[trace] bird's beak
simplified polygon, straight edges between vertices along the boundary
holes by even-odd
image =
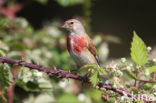
[[[62,28],[67,28],[67,24],[65,23],[63,26],[62,24]]]

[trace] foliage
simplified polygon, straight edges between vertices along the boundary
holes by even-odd
[[[103,103],[109,102],[108,103],[119,102],[123,103],[127,101],[132,102],[130,99],[123,99],[124,97],[112,91],[108,91],[103,88],[98,90],[97,84],[100,81],[104,82],[110,85],[114,88],[119,88],[127,91],[132,92],[143,94],[148,94],[148,98],[149,97],[155,98],[156,85],[153,83],[149,83],[139,82],[139,80],[154,80],[153,76],[156,71],[156,62],[148,57],[149,52],[145,44],[141,38],[133,31],[134,36],[131,45],[131,52],[130,54],[132,59],[128,58],[114,59],[107,58],[109,53],[108,43],[112,42],[114,43],[118,43],[121,41],[117,38],[109,35],[105,37],[101,34],[97,34],[92,37],[94,43],[98,49],[102,67],[99,68],[97,65],[86,65],[76,72],[76,73],[89,78],[93,85],[87,85],[70,79],[68,80],[63,80],[52,77],[47,74],[43,72],[36,70],[30,70],[29,68],[16,66],[17,65],[0,64],[0,102],[3,102],[8,95],[7,91],[9,87],[15,83],[16,87],[21,93],[20,93],[15,90],[14,95],[14,103],[38,103],[42,102],[47,103],[61,103],[65,102],[72,103],[94,103],[98,102]],[[32,26],[24,17],[16,17],[15,19],[11,19],[7,16],[0,14],[0,57],[7,57],[13,59],[19,60],[23,60],[28,62],[41,65],[47,67],[63,69],[69,71],[75,70],[75,65],[72,59],[66,49],[66,33],[60,28],[61,24],[61,20],[55,19],[44,24],[42,28],[36,30]],[[85,1],[81,0],[54,0],[59,4],[64,7],[71,6],[78,4],[83,4],[84,11],[84,19],[85,17],[87,31],[91,32],[90,27],[90,17],[91,11],[87,11],[90,9],[91,3],[89,0]],[[35,0],[45,5],[50,1],[47,0]],[[101,99],[101,96],[106,96],[110,95],[108,100]],[[15,4],[9,1],[5,5]],[[1,94],[1,90],[5,92],[4,94]],[[140,102],[138,99],[134,102]],[[18,69],[18,72],[15,70]],[[25,95],[21,94],[24,93]]]
[[[156,72],[156,66],[151,66],[153,67],[146,68],[148,69],[150,73]]]
[[[80,102],[76,96],[77,95],[75,95],[71,93],[67,94],[65,94],[58,98],[57,103],[74,103],[72,102],[77,103],[83,103],[81,102]]]
[[[0,86],[0,90],[4,88],[7,88],[11,85],[13,78],[10,68],[7,64],[2,65],[1,63],[0,68],[0,84],[1,82]]]
[[[131,56],[133,60],[136,64],[141,66],[147,63],[148,57],[148,52],[146,46],[142,40],[140,40],[142,39],[138,37],[135,31],[133,33],[134,35],[132,44],[131,49]]]
[[[91,83],[92,81],[94,88],[96,86],[99,81],[98,77],[99,78],[98,72],[97,71],[90,77]]]

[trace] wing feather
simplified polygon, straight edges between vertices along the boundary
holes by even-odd
[[[92,41],[87,34],[86,37],[88,42],[87,45],[89,51],[92,53],[96,60],[99,66],[100,66],[100,61],[99,60],[98,53]]]

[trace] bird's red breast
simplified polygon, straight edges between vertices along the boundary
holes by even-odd
[[[87,45],[87,43],[85,37],[86,36],[69,36],[67,39],[67,48],[70,53],[71,48],[72,49],[77,53],[81,53],[81,50],[82,52]]]

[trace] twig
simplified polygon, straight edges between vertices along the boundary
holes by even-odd
[[[8,89],[8,103],[13,103],[14,90],[15,86],[15,82],[14,81]]]
[[[156,83],[156,80],[140,80],[142,79],[138,80],[138,81],[146,83]]]
[[[14,80],[11,85],[8,89],[8,103],[13,103],[14,90],[16,83]],[[13,76],[16,80],[16,77],[18,73],[18,67],[16,65],[15,67],[12,74],[13,74]]]
[[[90,83],[90,80],[87,78],[83,77],[79,75],[71,74],[70,72],[54,68],[55,69],[45,67],[38,65],[25,62],[22,62],[14,60],[4,57],[0,57],[0,63],[16,64],[17,65],[26,67],[39,70],[44,72],[53,74],[57,75],[61,78],[71,78],[77,80],[84,81],[88,83]],[[132,93],[125,91],[121,89],[117,89],[112,87],[112,86],[104,84],[103,82],[99,82],[98,84],[99,88],[104,88],[108,90],[111,90],[117,93],[128,96],[129,97],[135,98],[136,99],[140,99],[144,101],[145,102],[156,102],[156,101],[155,101],[150,98],[142,97],[139,95],[135,95]]]

